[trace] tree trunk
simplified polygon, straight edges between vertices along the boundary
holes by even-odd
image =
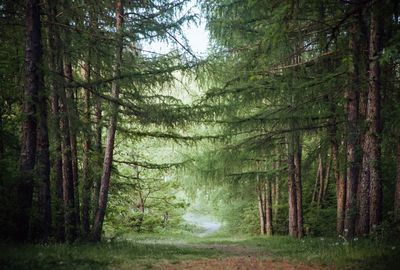
[[[357,151],[359,147],[358,134],[358,116],[359,94],[357,90],[358,82],[358,63],[359,59],[358,44],[355,25],[352,25],[350,31],[350,47],[353,52],[353,65],[350,69],[351,71],[351,78],[352,82],[350,87],[347,88],[345,93],[347,122],[347,160],[346,199],[345,211],[344,230],[345,237],[353,237],[355,232],[356,203],[357,199],[357,183],[359,171],[359,161],[357,157]]]
[[[63,185],[61,149],[60,123],[59,108],[59,97],[58,93],[62,88],[62,84],[60,83],[61,77],[57,74],[62,74],[63,70],[60,54],[60,39],[58,29],[55,23],[50,23],[48,28],[49,68],[53,75],[49,77],[50,82],[49,84],[51,92],[51,110],[52,114],[51,119],[53,151],[52,156],[53,178],[55,194],[54,195],[54,225],[55,231],[54,233],[57,241],[61,242],[65,241],[64,211],[63,202]],[[48,1],[48,11],[50,22],[55,22],[57,13],[56,6],[54,1]]]
[[[344,232],[344,222],[345,216],[346,196],[346,178],[344,174],[345,173],[339,173],[338,178],[336,183],[336,187],[337,207],[337,231],[338,235],[342,235]]]
[[[397,166],[396,185],[395,190],[394,209],[395,219],[397,224],[400,224],[400,128],[398,128],[397,131]]]
[[[45,94],[41,94],[39,98],[39,120],[37,128],[37,168],[39,183],[38,196],[39,210],[40,228],[39,239],[40,239],[46,242],[51,233],[52,220],[51,207],[50,182],[50,171],[49,148],[49,143],[47,119],[47,97]],[[44,85],[42,80],[41,84]],[[43,76],[40,78],[43,79]]]
[[[263,235],[264,235],[266,231],[265,222],[265,211],[263,202],[263,198],[261,189],[259,185],[257,187],[257,194],[259,211],[260,223],[260,234]]]
[[[69,111],[68,106],[68,102],[66,96],[66,90],[60,92],[60,99],[61,103],[60,110],[61,111],[60,124],[62,143],[62,160],[63,182],[63,197],[64,201],[65,221],[65,237],[68,242],[73,242],[76,238],[77,234],[76,229],[76,218],[74,196],[74,187],[72,167],[72,163],[70,131],[68,115]],[[67,63],[64,59],[64,75],[67,79],[66,78],[66,83],[68,83],[68,69],[66,63]]]
[[[295,180],[296,200],[297,222],[297,237],[301,238],[302,236],[303,238],[303,223],[302,202],[302,193],[301,172],[301,165],[302,153],[300,137],[300,133],[296,131],[295,138],[295,146],[296,146],[295,150],[296,150],[294,157],[295,171]]]
[[[21,174],[18,186],[18,210],[16,214],[16,231],[14,236],[15,240],[22,241],[28,239],[30,214],[32,205],[33,187],[33,172],[35,164],[37,136],[37,120],[35,115],[37,111],[36,107],[38,100],[38,94],[43,91],[43,73],[38,70],[42,59],[41,29],[39,1],[35,0],[26,0],[25,29],[25,51],[24,74],[24,92],[23,109],[24,121],[22,125],[22,139],[20,157],[20,170]]]
[[[95,98],[95,125],[94,123],[95,130],[95,146],[96,156],[102,156],[103,152],[102,139],[102,116],[101,101],[99,98]],[[96,211],[97,212],[99,197],[101,178],[102,177],[97,177],[97,173],[94,177],[93,182],[93,197],[92,201],[93,201],[92,209],[93,217],[93,222],[95,217],[95,215]],[[101,169],[101,164],[98,163],[96,158],[96,169]]]
[[[321,155],[319,155],[320,160],[321,164],[321,170],[319,176],[319,187],[318,196],[317,205],[320,206],[322,200],[322,196],[324,187],[323,176],[323,168]]]
[[[71,155],[72,173],[74,189],[74,202],[75,208],[77,229],[79,230],[81,222],[80,221],[80,215],[79,190],[78,167],[77,147],[76,130],[74,123],[77,122],[77,106],[73,89],[69,88],[66,88],[66,94],[68,103],[71,105],[69,109],[68,117],[70,130],[70,137]],[[67,68],[65,73],[69,82],[72,82],[72,66],[70,60],[66,66]]]
[[[318,157],[318,165],[317,176],[314,188],[313,197],[313,201],[317,200],[317,204],[319,207],[321,200],[322,195],[323,179],[323,167],[321,154],[319,154]],[[316,198],[317,188],[318,190],[318,198]]]
[[[370,30],[369,67],[369,86],[367,112],[367,120],[369,127],[365,136],[367,148],[367,154],[370,174],[370,230],[374,230],[375,226],[380,224],[382,220],[382,190],[380,162],[381,157],[380,140],[381,131],[380,114],[380,66],[379,62],[382,44],[381,44],[383,28],[383,24],[381,18],[377,16],[377,8],[381,8],[381,6],[377,5],[371,16]],[[383,4],[380,0],[377,2]]]
[[[298,236],[297,213],[296,187],[295,176],[295,167],[294,160],[292,135],[290,133],[288,140],[288,157],[287,161],[288,169],[288,203],[289,225],[289,235],[294,237]]]
[[[95,215],[94,225],[92,233],[92,239],[95,241],[99,241],[101,237],[102,228],[107,204],[109,183],[113,156],[115,133],[118,114],[118,105],[114,103],[110,103],[111,114],[110,125],[107,134],[106,147],[103,166],[103,170],[99,195],[98,208]],[[123,46],[121,33],[123,20],[123,9],[122,0],[117,0],[116,17],[116,27],[119,34],[120,34],[118,43],[116,47],[115,62],[113,69],[113,77],[118,77],[119,73],[119,67],[122,60],[122,50]],[[118,84],[113,80],[111,94],[113,98],[118,99]]]
[[[324,185],[323,191],[322,194],[321,200],[324,200],[326,196],[329,184],[330,169],[331,167],[332,159],[329,159],[325,174]]]
[[[137,170],[137,181],[138,179],[137,188],[138,199],[139,203],[138,206],[141,213],[140,217],[139,215],[138,230],[136,231],[140,232],[144,217],[144,201],[143,199],[141,187],[139,181],[139,173]]]
[[[312,197],[312,202],[315,202],[317,198],[318,183],[320,180],[320,176],[322,173],[322,161],[321,156],[319,153],[318,160],[318,167],[315,182]]]
[[[265,226],[266,234],[270,236],[273,234],[272,215],[272,205],[271,186],[272,185],[271,181],[267,181],[265,184]]]
[[[90,137],[91,139],[90,125],[91,127],[90,114],[90,91],[86,88],[82,88],[84,103],[84,119],[85,123],[83,145],[83,153],[82,176],[82,217],[81,215],[83,235],[84,234],[86,238],[90,232],[90,207],[92,179],[89,175],[90,170],[89,169],[90,152],[91,142]],[[90,67],[89,63],[83,63],[82,76],[90,86]]]
[[[275,219],[276,219],[278,214],[279,196],[279,176],[276,176],[275,179],[275,184],[274,195],[275,193],[274,200],[275,198],[274,206],[275,204],[274,213]],[[275,169],[279,169],[280,165],[280,161],[279,160],[275,162]]]

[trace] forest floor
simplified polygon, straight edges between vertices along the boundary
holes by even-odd
[[[300,262],[292,263],[284,259],[274,259],[263,251],[262,249],[258,248],[230,245],[202,244],[182,244],[180,245],[201,248],[205,248],[221,252],[222,257],[216,258],[205,258],[190,260],[185,260],[178,263],[166,261],[161,261],[151,267],[154,269],[164,269],[169,270],[188,269],[223,270],[230,269],[241,270],[245,270],[249,269],[253,270],[270,269],[292,270],[296,269],[299,270],[322,269],[335,269],[332,267],[324,267],[320,265]]]
[[[233,235],[222,232],[216,232],[200,237],[194,233],[178,233],[148,234],[131,233],[117,238],[105,238],[101,243],[47,244],[21,244],[0,243],[0,269],[64,269],[77,269],[81,270],[98,269],[126,270],[145,269],[228,269],[280,269],[284,270],[293,269],[301,270],[316,269],[399,269],[400,247],[399,242],[372,241],[368,239],[355,239],[348,241],[338,238],[306,237],[302,239],[296,239],[285,236],[259,236]]]

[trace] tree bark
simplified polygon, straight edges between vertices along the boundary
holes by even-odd
[[[298,235],[297,212],[296,190],[295,173],[295,169],[293,149],[293,145],[292,136],[288,134],[288,154],[287,158],[288,174],[288,203],[289,225],[289,235],[295,237],[299,236]]]
[[[103,155],[102,136],[102,116],[101,101],[98,97],[95,100],[95,122],[94,126],[95,130],[95,146],[96,156],[100,157],[101,156]],[[97,177],[97,175],[96,174],[93,180],[93,200],[92,198],[93,203],[92,206],[93,220],[94,222],[95,214],[97,212],[99,197],[100,187],[101,181],[101,177]],[[101,169],[101,165],[97,162],[97,158],[96,160],[96,165],[95,163],[96,168]]]
[[[274,213],[275,219],[277,218],[278,214],[279,196],[279,190],[280,192],[279,185],[279,177],[278,174],[275,178],[274,198],[275,199],[274,206],[275,204]],[[275,162],[275,169],[279,169],[280,165],[280,161],[279,160]]]
[[[329,130],[330,139],[331,147],[332,163],[332,167],[336,189],[337,211],[337,234],[339,235],[343,234],[343,227],[345,199],[345,180],[344,175],[340,173],[339,154],[339,146],[337,136],[337,122],[336,117],[331,119],[331,126]],[[335,102],[330,97],[330,110],[332,114],[335,114],[336,106]]]
[[[317,199],[318,181],[319,182],[321,177],[322,171],[322,161],[320,153],[318,156],[318,165],[316,177],[313,191],[312,198],[312,202],[315,202]]]
[[[357,185],[359,170],[359,161],[357,155],[357,149],[359,148],[358,133],[358,116],[359,94],[357,90],[358,82],[358,73],[359,75],[358,66],[359,56],[357,36],[356,34],[357,30],[355,25],[353,24],[350,29],[350,48],[352,49],[353,61],[352,67],[350,68],[351,72],[351,78],[352,82],[350,87],[347,88],[345,93],[346,105],[347,127],[347,160],[346,199],[345,211],[344,230],[345,237],[353,237],[355,232],[356,205],[357,199]]]
[[[66,89],[60,92],[60,99],[61,103],[60,110],[61,111],[60,124],[62,143],[62,160],[63,182],[63,195],[64,203],[65,225],[65,237],[68,242],[72,242],[76,239],[77,235],[76,226],[76,217],[74,197],[74,187],[72,167],[71,143],[69,121],[68,116],[69,114],[68,103],[66,95]],[[67,66],[69,61],[64,59],[64,75],[66,79],[67,85],[69,76]]]
[[[139,180],[140,182],[139,176],[139,172],[136,166],[137,173],[136,176],[138,181],[137,186],[137,192],[138,198],[139,204],[138,202],[138,207],[141,213],[140,217],[139,215],[138,230],[136,231],[140,232],[144,217],[144,200],[142,194],[141,186]]]
[[[107,134],[106,147],[103,165],[103,170],[99,195],[98,207],[95,216],[94,225],[92,233],[92,239],[98,242],[101,238],[102,227],[106,210],[108,195],[108,191],[113,155],[115,135],[118,113],[118,105],[114,103],[110,103],[111,115],[110,123]],[[123,7],[122,0],[117,0],[116,17],[116,27],[119,34],[119,40],[116,47],[115,62],[113,69],[113,77],[119,76],[119,69],[122,58],[122,50],[123,46],[121,33],[123,20]],[[117,83],[113,80],[111,94],[113,98],[117,99],[119,90]]]
[[[258,185],[256,190],[257,194],[259,211],[260,225],[260,234],[263,235],[266,233],[265,220],[265,213],[263,199],[262,192],[260,186]]]
[[[380,162],[381,158],[380,139],[381,134],[380,111],[380,66],[379,62],[382,44],[383,24],[380,17],[377,14],[377,8],[381,8],[381,6],[377,4],[371,16],[370,29],[369,68],[369,86],[367,112],[367,120],[369,127],[365,137],[367,148],[367,155],[369,167],[370,185],[370,230],[373,231],[375,227],[381,223],[382,219],[382,190]]]
[[[54,150],[52,154],[52,164],[54,188],[55,192],[54,207],[54,232],[56,240],[63,243],[65,240],[64,211],[63,202],[63,182],[62,169],[60,125],[59,106],[59,96],[58,92],[62,89],[62,85],[60,82],[61,76],[55,74],[62,74],[63,70],[60,51],[62,50],[57,24],[55,23],[50,23],[48,29],[49,65],[49,69],[52,73],[49,79],[50,80],[49,85],[51,92],[51,110],[52,114],[51,118],[52,136],[52,141]],[[52,22],[56,22],[57,9],[54,1],[47,2],[49,18]]]
[[[265,228],[266,234],[270,236],[273,235],[273,230],[272,219],[273,221],[272,214],[272,199],[271,192],[272,188],[271,185],[272,185],[271,181],[266,180],[268,181],[265,184]]]
[[[322,194],[321,200],[324,200],[326,196],[329,184],[330,169],[331,167],[332,159],[329,159],[325,174],[324,185],[323,191]]]
[[[90,158],[91,136],[90,128],[91,124],[90,117],[90,93],[88,89],[84,87],[82,90],[83,94],[84,104],[84,118],[85,126],[84,130],[83,149],[82,179],[82,214],[81,218],[82,222],[82,231],[86,238],[90,234],[90,208],[92,179],[89,174],[89,162]],[[82,76],[90,86],[90,63],[83,63]]]
[[[66,88],[66,94],[68,103],[71,105],[69,109],[68,118],[70,130],[70,138],[71,156],[72,174],[74,189],[74,201],[76,218],[76,222],[78,231],[81,223],[80,218],[79,188],[78,169],[77,144],[76,133],[76,128],[74,124],[78,119],[77,110],[77,106],[73,89],[69,88]],[[70,59],[65,68],[65,73],[69,82],[72,82],[72,67]]]
[[[39,239],[46,242],[51,233],[52,221],[51,206],[50,183],[50,170],[49,147],[48,127],[47,120],[47,97],[43,92],[39,98],[39,120],[37,130],[37,168],[39,183],[38,192],[38,196],[40,227]],[[43,80],[40,85],[44,85]],[[41,79],[43,79],[43,75],[41,75]]]
[[[296,131],[295,138],[295,149],[296,151],[294,156],[295,172],[295,181],[296,197],[296,201],[297,223],[297,237],[301,238],[302,236],[303,238],[303,226],[302,193],[301,172],[301,165],[302,153],[300,137],[300,133]]]
[[[395,192],[394,207],[394,211],[395,219],[397,224],[400,224],[400,128],[398,128],[397,131],[397,170],[396,181]]]
[[[16,214],[16,230],[14,236],[15,240],[22,241],[28,240],[29,228],[30,214],[32,205],[33,187],[33,172],[35,164],[37,136],[37,120],[35,115],[37,111],[38,94],[43,91],[43,74],[39,69],[42,58],[41,33],[41,27],[39,1],[35,0],[26,0],[25,27],[25,51],[24,74],[24,89],[23,112],[25,119],[22,125],[22,136],[20,158],[20,180],[18,184],[18,190],[17,197],[19,210]]]

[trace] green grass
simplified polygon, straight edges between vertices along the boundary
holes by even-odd
[[[182,260],[191,259],[197,259],[206,257],[211,258],[215,258],[223,254],[209,249],[179,246],[147,244],[128,241],[113,241],[94,244],[76,244],[72,245],[62,244],[38,245],[18,245],[0,244],[0,269],[106,269],[110,267],[118,265],[141,266],[143,267],[150,266],[161,260],[167,260],[173,263],[178,263]]]
[[[400,243],[385,243],[375,242],[365,239],[358,239],[348,242],[338,238],[304,238],[300,240],[285,236],[263,237],[258,237],[242,235],[234,236],[224,233],[216,233],[202,237],[187,233],[176,233],[172,234],[132,234],[124,235],[125,240],[114,240],[110,242],[106,241],[98,244],[87,244],[83,243],[71,245],[64,244],[32,245],[0,244],[0,269],[134,269],[138,266],[149,269],[153,265],[166,260],[170,263],[177,263],[189,259],[212,258],[228,256],[228,253],[212,249],[181,245],[185,243],[191,244],[236,245],[261,250],[273,260],[285,259],[291,262],[317,263],[326,266],[335,266],[339,269],[399,269]]]

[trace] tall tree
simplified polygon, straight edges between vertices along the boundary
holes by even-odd
[[[85,87],[81,90],[83,91],[84,107],[84,118],[85,124],[83,144],[83,153],[82,176],[82,214],[81,218],[82,222],[82,227],[84,236],[88,236],[90,229],[90,208],[92,179],[93,179],[90,175],[89,161],[90,159],[91,137],[90,122],[91,124],[90,107],[90,93],[87,87]],[[82,74],[85,79],[90,86],[90,63],[83,63]]]
[[[346,237],[352,237],[355,233],[356,203],[358,175],[359,173],[359,162],[357,153],[359,146],[358,128],[359,96],[358,88],[359,78],[359,46],[357,36],[357,28],[354,21],[349,30],[350,49],[352,53],[352,61],[350,69],[351,73],[351,81],[345,92],[346,105],[347,127],[347,162],[346,197],[345,215],[344,226],[344,230]]]
[[[43,93],[44,88],[43,83],[43,74],[40,68],[42,61],[41,28],[39,0],[26,0],[25,11],[26,9],[25,20],[25,62],[23,115],[26,116],[22,126],[22,145],[20,155],[20,166],[21,176],[18,188],[18,196],[19,210],[16,219],[16,232],[14,238],[21,241],[28,239],[30,214],[32,202],[34,179],[33,173],[36,157],[37,131],[37,121],[36,117],[38,100],[38,95]]]
[[[107,204],[109,183],[110,179],[113,156],[115,136],[118,114],[118,106],[115,102],[110,102],[111,117],[107,133],[106,146],[103,166],[103,170],[99,195],[98,206],[96,210],[92,235],[92,239],[95,241],[99,241],[101,237],[103,223]],[[117,78],[120,74],[120,64],[122,60],[123,41],[122,28],[124,12],[122,0],[118,0],[116,10],[116,26],[118,37],[115,54],[115,60],[113,68],[113,76]],[[118,99],[119,89],[117,82],[113,81],[112,85],[111,94],[112,98]]]
[[[53,199],[54,205],[54,233],[57,240],[61,242],[65,240],[64,213],[63,198],[63,184],[62,163],[62,159],[60,125],[59,93],[63,87],[62,78],[60,75],[63,71],[61,56],[62,51],[58,25],[56,20],[57,12],[57,4],[53,1],[49,1],[47,4],[49,23],[47,34],[48,52],[48,61],[49,69],[51,73],[48,75],[49,87],[51,91],[51,135],[53,148],[52,157],[53,184],[55,190]]]
[[[367,145],[365,154],[367,157],[367,163],[369,167],[370,187],[370,216],[369,220],[370,224],[370,230],[374,230],[376,226],[380,224],[382,220],[382,188],[381,165],[381,150],[380,146],[381,134],[381,123],[380,118],[381,104],[380,102],[381,98],[380,89],[381,85],[380,72],[380,63],[379,63],[382,47],[383,25],[383,20],[379,10],[382,5],[382,1],[377,1],[373,9],[370,22],[369,71],[369,85],[367,109],[367,114],[366,119],[368,123],[368,129],[365,135],[366,146]]]
[[[51,233],[52,220],[50,186],[50,170],[49,147],[49,142],[47,116],[47,95],[43,90],[39,97],[39,118],[37,130],[37,166],[39,185],[38,194],[40,229],[40,239],[46,241]],[[43,81],[39,83],[44,86],[44,82]],[[39,77],[43,80],[43,74]]]

